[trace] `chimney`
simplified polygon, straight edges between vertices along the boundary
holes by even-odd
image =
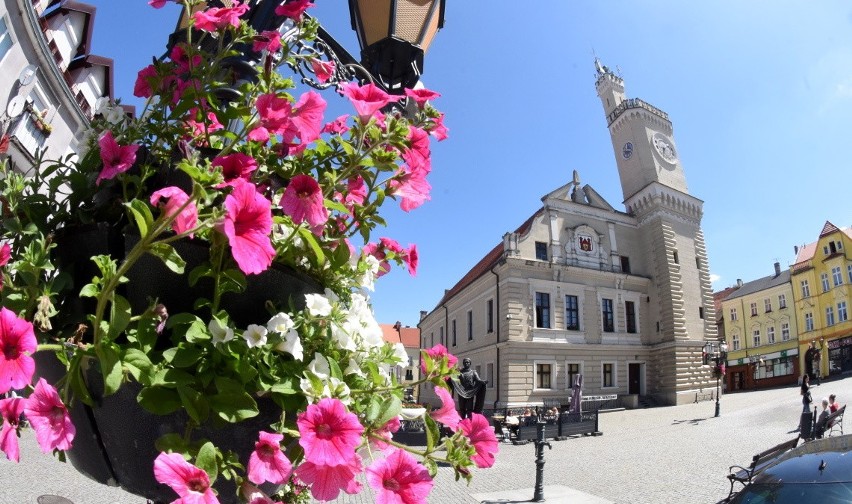
[[[421,322],[428,314],[428,311],[424,310],[421,310],[420,313],[420,318]]]
[[[401,329],[402,325],[400,321],[397,321],[393,326],[393,327],[398,333]]]
[[[737,279],[737,288],[741,288],[743,286],[743,282],[742,279]]]
[[[798,255],[799,247],[794,245],[794,254]]]
[[[780,275],[781,271],[780,266],[780,264],[777,260],[774,264],[775,274],[776,277]]]

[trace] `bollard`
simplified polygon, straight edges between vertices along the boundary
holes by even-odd
[[[544,422],[539,421],[537,424],[537,438],[534,442],[536,447],[536,480],[532,502],[541,502],[545,501],[543,494],[543,478],[544,458],[543,451],[545,444],[549,449],[553,449],[550,443],[544,440]]]

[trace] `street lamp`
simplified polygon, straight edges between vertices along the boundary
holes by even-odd
[[[717,384],[715,408],[715,417],[720,417],[720,380],[724,373],[724,367],[723,366],[727,359],[727,351],[728,349],[726,341],[722,341],[719,345],[718,352],[716,349],[716,344],[712,342],[707,342],[703,348],[704,360],[705,365],[709,364],[711,357],[714,362],[713,374],[717,380]]]

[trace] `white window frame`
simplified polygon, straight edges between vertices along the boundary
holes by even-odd
[[[846,301],[841,301],[837,303],[837,319],[838,323],[844,322],[848,320],[848,314],[847,305]]]
[[[809,332],[814,330],[814,323],[813,314],[809,312],[804,314],[805,328],[805,332]]]
[[[781,331],[782,341],[789,341],[790,337],[790,326],[789,322],[782,322],[781,325]]]
[[[828,274],[829,273],[823,272],[820,276],[822,288],[823,288],[823,292],[827,292],[830,290],[830,286]]]
[[[755,327],[752,329],[753,347],[757,347],[761,346],[761,332],[759,327]]]
[[[618,388],[618,365],[617,361],[601,361],[600,373],[601,385],[601,389],[614,389]],[[604,369],[607,364],[612,365],[613,372],[612,373],[612,386],[605,386],[604,375],[605,377]]]
[[[730,313],[731,321],[737,321],[738,319],[738,317],[737,308],[730,308]]]
[[[769,326],[768,326],[766,331],[767,333],[767,344],[774,344],[775,342],[775,327],[771,325]]]
[[[803,299],[804,298],[806,298],[810,297],[809,284],[808,280],[806,279],[800,281],[800,285]]]
[[[779,294],[778,298],[779,308],[780,309],[785,309],[787,306],[786,299],[786,295],[784,294]]]
[[[750,312],[752,317],[757,316],[758,314],[757,302],[751,302],[750,305]]]
[[[847,265],[847,274],[849,283],[852,283],[852,264],[848,264],[850,265]]]
[[[829,327],[835,325],[834,307],[833,306],[829,306],[825,308],[825,313],[826,317],[825,319],[826,325],[826,327]]]
[[[532,369],[533,375],[533,391],[536,392],[541,391],[541,392],[557,390],[558,369],[556,360],[546,360],[543,359],[539,360],[534,360]],[[543,364],[551,366],[550,388],[539,388],[538,377],[538,367]]]
[[[585,321],[583,317],[584,311],[584,307],[585,287],[576,285],[562,285],[559,290],[561,297],[560,297],[562,313],[561,329],[574,332],[572,329],[567,329],[565,316],[566,314],[566,310],[565,297],[569,295],[576,296],[578,303],[578,315],[579,329],[575,332],[583,332],[586,328]]]
[[[842,273],[840,266],[832,267],[832,275],[833,283],[835,287],[843,284],[843,280]]]
[[[765,298],[764,300],[764,304],[765,312],[767,313],[772,311],[771,300],[771,298]]]
[[[735,332],[735,333],[732,334],[732,339],[731,337],[732,343],[732,351],[736,351],[740,349],[740,341],[739,334]]]
[[[564,371],[565,389],[567,390],[571,390],[573,386],[570,379],[570,375],[568,372],[568,365],[578,365],[578,372],[580,375],[584,375],[584,362],[581,360],[565,360],[564,365],[565,373]]]

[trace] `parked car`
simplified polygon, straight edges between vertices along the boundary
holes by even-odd
[[[852,502],[852,434],[809,441],[781,455],[752,479],[751,483],[747,485],[728,502],[739,504],[805,504],[809,503],[828,504]]]

